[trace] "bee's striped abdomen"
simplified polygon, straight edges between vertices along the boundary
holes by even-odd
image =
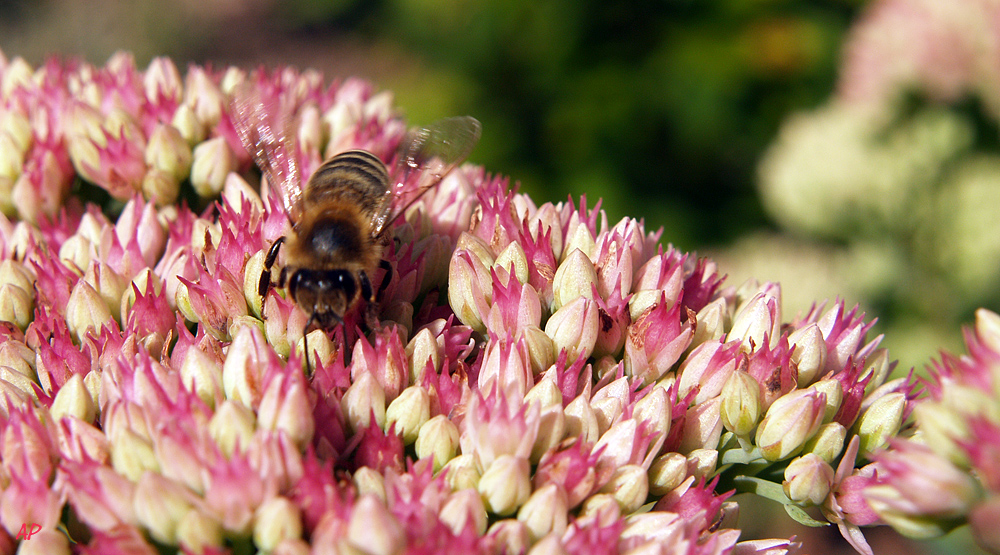
[[[365,214],[372,214],[380,205],[389,187],[389,175],[383,162],[371,153],[361,150],[351,150],[337,155],[325,162],[311,177],[304,191],[303,202],[305,208],[321,203],[326,203],[332,200],[342,200],[357,205]]]

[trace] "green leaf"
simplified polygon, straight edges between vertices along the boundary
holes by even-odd
[[[786,512],[792,519],[801,524],[810,527],[820,527],[829,526],[830,523],[813,519],[805,510],[798,506],[793,504],[783,504],[784,508]]]
[[[738,491],[743,492],[753,493],[759,496],[776,501],[784,505],[791,503],[791,501],[785,494],[781,485],[773,482],[754,477],[741,475],[734,478],[734,482],[737,487]]]
[[[758,448],[748,451],[741,448],[733,448],[722,452],[720,459],[720,464],[748,464],[764,460]]]

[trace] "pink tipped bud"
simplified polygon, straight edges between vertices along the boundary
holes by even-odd
[[[826,362],[826,344],[822,332],[815,323],[794,331],[789,337],[789,344],[793,347],[792,360],[798,366],[798,387],[804,388],[813,382],[825,368]]]
[[[222,191],[228,174],[236,169],[236,160],[235,156],[223,137],[216,137],[200,144],[194,149],[190,174],[190,180],[196,191],[201,197],[208,198],[214,197]]]
[[[648,486],[651,494],[658,497],[662,497],[682,484],[687,475],[688,462],[687,457],[679,453],[672,452],[663,454],[655,459],[648,470]]]
[[[511,515],[528,500],[531,492],[530,471],[530,463],[526,458],[509,455],[500,455],[489,466],[482,475],[477,486],[488,512],[503,516]]]
[[[406,535],[403,526],[381,501],[370,495],[364,495],[355,504],[348,523],[346,539],[353,546],[370,555],[394,555],[402,552],[406,544]]]
[[[574,249],[557,268],[553,281],[553,310],[557,310],[572,301],[579,297],[593,298],[593,288],[597,283],[597,274],[593,262],[580,249]]]
[[[795,459],[785,468],[783,487],[785,493],[792,502],[805,506],[817,506],[822,504],[829,494],[834,480],[834,471],[830,464],[818,456],[810,453]]]
[[[447,499],[441,509],[439,515],[440,520],[456,535],[460,534],[469,526],[478,535],[485,533],[488,521],[488,516],[481,497],[475,489],[470,488],[456,491]]]
[[[75,417],[84,422],[93,422],[96,416],[96,406],[89,392],[84,385],[83,377],[79,374],[74,374],[63,385],[59,390],[50,409],[50,413],[57,421],[65,417]]]
[[[492,291],[490,276],[486,266],[471,252],[458,249],[452,257],[449,268],[448,293],[449,302],[456,315],[465,324],[482,333],[486,332],[484,320],[489,312],[489,295]]]
[[[253,536],[255,547],[263,551],[268,552],[275,550],[282,541],[301,538],[303,527],[300,508],[287,498],[279,496],[270,499],[257,507],[254,517]]]
[[[192,508],[194,499],[192,493],[184,486],[159,474],[152,472],[146,472],[139,478],[135,494],[135,510],[137,518],[153,538],[162,543],[170,545],[177,543],[177,530],[179,522]]]
[[[545,333],[552,339],[557,351],[566,350],[569,356],[568,360],[574,360],[579,357],[588,358],[593,351],[598,336],[599,328],[598,308],[595,302],[584,297],[578,297],[555,312],[549,319],[545,327]]]
[[[303,380],[292,376],[282,377],[273,376],[263,394],[258,409],[257,424],[258,428],[286,434],[289,439],[302,449],[311,442],[315,429],[315,422],[312,415],[312,408]]]
[[[732,328],[726,338],[733,340],[742,340],[744,349],[748,352],[763,345],[766,337],[769,343],[774,341],[780,336],[780,298],[761,292],[756,295],[742,307],[734,318]]]
[[[88,332],[97,333],[111,318],[111,314],[107,304],[98,292],[86,281],[81,280],[74,286],[66,307],[66,323],[78,342],[82,342]]]
[[[649,493],[649,487],[646,469],[638,465],[625,465],[615,469],[609,482],[599,490],[604,493],[610,493],[618,503],[622,513],[627,514],[636,511],[645,503]]]
[[[435,473],[447,464],[456,455],[459,444],[459,431],[457,426],[444,415],[437,415],[424,423],[419,429],[415,443],[415,449],[418,459],[433,457]]]
[[[208,432],[218,446],[227,457],[231,457],[238,450],[245,450],[250,444],[254,436],[256,425],[255,413],[242,403],[231,400],[226,400],[221,403],[209,421]]]
[[[755,442],[760,449],[764,458],[770,461],[782,460],[797,452],[816,432],[821,424],[825,409],[825,396],[816,390],[795,390],[773,401],[757,430]]]
[[[10,284],[0,285],[0,298],[6,299],[0,305],[0,321],[10,322],[23,331],[33,319],[34,305],[34,300],[32,295],[20,287]]]
[[[548,484],[534,491],[517,513],[517,519],[525,524],[532,542],[536,541],[550,533],[563,534],[567,528],[568,510],[566,496],[560,487],[555,484]]]
[[[404,389],[400,395],[390,403],[386,410],[386,419],[387,425],[395,424],[395,430],[403,439],[404,444],[409,445],[417,441],[419,429],[430,420],[430,395],[426,389],[418,385],[414,385]]]
[[[384,391],[372,374],[366,372],[358,376],[347,390],[341,401],[341,406],[347,422],[352,430],[359,431],[367,428],[373,415],[379,427],[384,428],[385,422],[386,396]]]
[[[698,449],[711,449],[717,446],[723,429],[723,423],[721,417],[721,410],[722,400],[719,396],[703,403],[690,407],[687,412],[679,450],[683,453],[689,453]]]
[[[511,242],[496,258],[494,265],[495,268],[502,268],[510,275],[514,276],[520,284],[527,284],[529,280],[529,273],[528,264],[525,252],[522,246],[517,242]]]
[[[865,456],[886,445],[890,438],[895,437],[901,427],[907,404],[906,393],[897,392],[885,395],[877,399],[859,418],[853,427],[861,440],[859,454]]]
[[[722,422],[726,429],[739,436],[747,436],[756,426],[760,418],[762,407],[760,385],[752,376],[742,371],[732,373],[723,388],[721,394],[722,400],[720,411]]]

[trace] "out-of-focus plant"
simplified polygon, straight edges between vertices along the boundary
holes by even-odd
[[[790,117],[760,165],[759,187],[766,210],[784,229],[808,243],[798,250],[822,249],[823,271],[831,271],[858,297],[880,310],[895,335],[919,337],[954,335],[957,323],[968,319],[976,307],[1000,305],[1000,166],[1000,26],[1000,3],[993,1],[880,0],[872,4],[851,31],[845,48],[837,92],[823,107]],[[918,347],[914,360],[926,360],[937,341]],[[784,255],[789,261],[803,259],[798,252]]]

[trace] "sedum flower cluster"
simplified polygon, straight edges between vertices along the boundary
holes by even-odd
[[[834,523],[858,550],[868,550],[858,527],[894,519],[863,494],[878,479],[868,461],[905,428],[916,397],[913,381],[889,376],[894,365],[862,314],[838,301],[789,320],[781,312],[781,287],[771,282],[726,287],[714,263],[665,247],[635,219],[611,223],[584,201],[537,205],[479,167],[465,164],[397,219],[384,257],[391,271],[377,274],[379,327],[367,330],[356,309],[332,332],[304,329],[309,316],[280,290],[257,293],[266,250],[277,238],[294,232],[275,195],[253,185],[255,171],[233,128],[229,99],[235,87],[250,86],[291,111],[296,154],[307,175],[324,157],[349,148],[364,148],[388,160],[406,131],[388,96],[353,78],[328,85],[314,72],[189,68],[184,78],[169,60],[157,59],[143,72],[124,54],[101,66],[54,60],[35,70],[20,59],[0,61],[3,216],[0,221],[0,553],[275,553],[279,554],[546,553],[785,553],[800,547],[789,539],[739,542],[733,492],[750,492],[782,502],[794,519],[810,525]],[[20,530],[36,523],[43,530],[27,540]]]

